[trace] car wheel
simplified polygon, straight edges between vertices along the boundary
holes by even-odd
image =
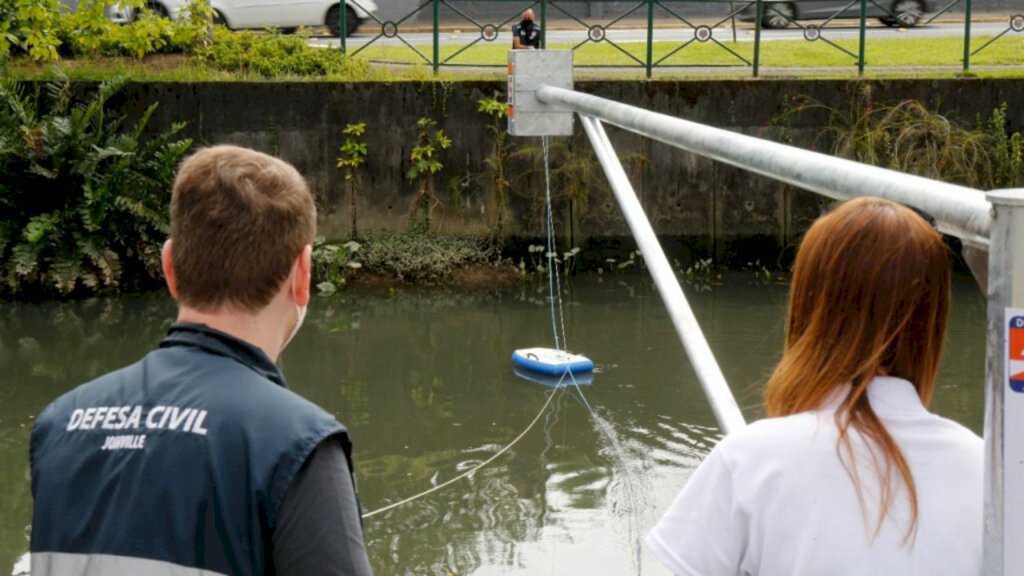
[[[161,3],[157,2],[146,2],[144,5],[146,9],[156,17],[165,18],[170,18],[170,15],[166,8]]]
[[[325,24],[329,29],[332,36],[340,37],[341,32],[340,11],[340,4],[331,7],[327,12]],[[351,36],[356,30],[360,23],[358,17],[354,11],[350,6],[346,6],[346,37]]]
[[[892,15],[881,19],[884,24],[891,27],[903,27],[908,28],[915,27],[921,20],[923,13],[923,7],[919,0],[897,0],[894,4],[892,10]]]
[[[288,34],[292,34],[296,32],[297,28],[293,27],[286,27],[282,28],[277,28],[277,33],[286,35]]]
[[[762,17],[762,27],[768,29],[780,29],[785,28],[795,19],[796,15],[794,6],[790,3],[781,2],[779,3],[773,2],[764,4],[764,11]]]
[[[354,10],[350,6],[346,6],[346,36],[350,36],[354,34],[359,27],[360,21]]]
[[[212,10],[212,21],[214,25],[219,25],[227,27],[228,25],[226,20],[222,14],[216,10]]]

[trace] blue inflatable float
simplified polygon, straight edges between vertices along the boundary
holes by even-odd
[[[594,363],[584,356],[554,349],[544,348],[527,348],[515,350],[512,356],[514,366],[521,369],[558,378],[564,375],[568,378],[567,371],[574,376],[593,373]]]

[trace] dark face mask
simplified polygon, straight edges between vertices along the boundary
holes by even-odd
[[[527,28],[532,27],[533,23],[533,19],[524,18],[522,21],[522,25]]]

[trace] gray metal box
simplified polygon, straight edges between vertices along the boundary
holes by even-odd
[[[509,105],[508,128],[509,134],[516,136],[571,136],[573,132],[573,113],[540,102],[536,97],[536,88],[545,85],[573,90],[573,52],[569,50],[526,50],[510,50],[509,58],[508,101]]]

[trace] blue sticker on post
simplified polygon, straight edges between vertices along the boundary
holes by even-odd
[[[1024,393],[1024,315],[1014,315],[1009,318],[1007,338],[1007,374],[1011,390],[1018,393]]]

